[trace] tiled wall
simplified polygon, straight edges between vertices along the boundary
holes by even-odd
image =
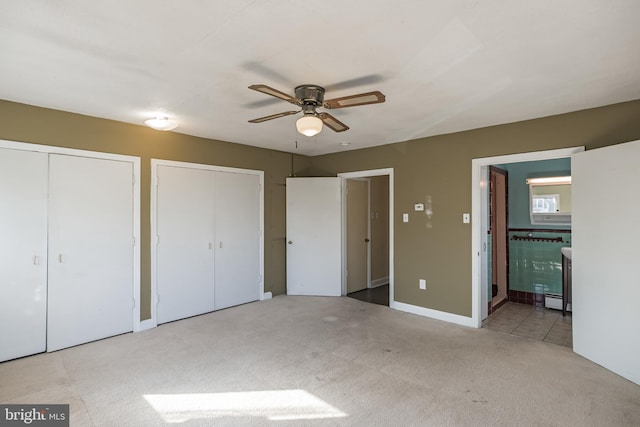
[[[560,248],[571,246],[571,233],[561,230],[548,232],[530,231],[515,231],[509,230],[509,287],[511,292],[523,292],[535,294],[562,293],[562,256]],[[538,241],[534,238],[553,238],[562,237],[563,242]],[[526,236],[532,234],[532,240],[512,240],[513,236]]]

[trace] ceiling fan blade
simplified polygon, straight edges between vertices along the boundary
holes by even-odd
[[[257,85],[253,85],[249,86],[249,89],[255,90],[278,98],[297,105],[301,105],[301,101],[285,93],[265,85],[259,84]]]
[[[348,130],[349,128],[348,126],[338,120],[333,116],[327,113],[321,113],[317,116],[322,120],[325,125],[331,129],[336,132],[342,132]]]
[[[357,106],[370,104],[381,103],[385,102],[385,95],[378,91],[373,91],[365,93],[326,100],[323,105],[326,108],[333,109]]]
[[[358,86],[371,85],[379,83],[383,81],[384,77],[379,74],[372,74],[363,76],[335,83],[328,85],[323,86],[327,92],[331,92],[341,90],[346,90],[354,88]]]
[[[266,121],[283,117],[290,115],[299,113],[301,111],[286,111],[288,112],[283,112],[263,117],[247,121],[250,123],[260,123]]]

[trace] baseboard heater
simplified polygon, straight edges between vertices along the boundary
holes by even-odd
[[[553,294],[545,294],[545,307],[548,308],[558,310],[562,310],[563,299],[561,294]],[[567,311],[571,311],[571,302],[567,306]]]

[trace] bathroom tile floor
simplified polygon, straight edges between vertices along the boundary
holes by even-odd
[[[483,326],[489,329],[495,330],[535,340],[547,342],[572,348],[572,325],[571,312],[564,317],[560,311],[511,302],[507,302],[494,313],[491,314]]]

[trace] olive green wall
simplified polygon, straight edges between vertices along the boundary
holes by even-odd
[[[292,159],[295,174],[301,174],[309,165],[309,158],[301,156],[293,156],[287,153],[195,137],[172,132],[160,132],[141,126],[4,101],[0,101],[0,139],[135,156],[141,157],[141,320],[148,319],[150,315],[150,226],[151,158],[260,170],[264,171],[264,198],[265,290],[277,295],[285,292],[286,273],[285,268],[285,178],[292,173]]]
[[[356,150],[311,158],[310,175],[331,176],[336,173],[394,167],[394,209],[395,257],[394,261],[395,299],[400,302],[470,317],[472,312],[471,303],[471,224],[462,224],[462,213],[471,212],[471,159],[476,158],[578,146],[584,146],[589,149],[640,139],[640,100],[604,107],[533,120],[420,139],[361,150]],[[413,203],[425,203],[430,196],[433,208],[433,216],[429,222],[425,214],[413,211]],[[417,281],[421,278],[427,279],[427,291],[419,290]],[[410,223],[402,223],[402,213],[410,213]]]
[[[281,294],[285,292],[286,271],[285,240],[285,179],[292,173],[299,176],[328,176],[343,172],[393,167],[395,175],[395,242],[395,299],[401,302],[471,317],[471,226],[461,222],[462,212],[471,212],[471,159],[492,156],[583,145],[590,149],[640,139],[640,100],[600,108],[516,123],[311,158],[275,151],[167,132],[159,132],[145,127],[4,101],[0,101],[0,139],[137,156],[142,158],[141,207],[141,319],[150,318],[150,159],[155,158],[260,170],[265,171],[265,291]],[[433,218],[428,222],[426,216],[412,211],[413,203],[425,202],[429,196],[433,206]],[[427,291],[418,290],[418,278],[427,279]],[[409,213],[411,220],[407,224],[400,222],[403,211]]]

